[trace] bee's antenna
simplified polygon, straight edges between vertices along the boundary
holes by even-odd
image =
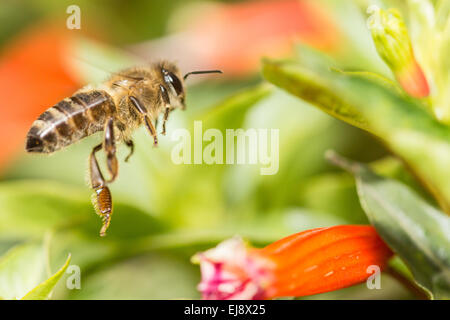
[[[189,75],[196,74],[202,74],[219,73],[224,73],[220,70],[206,70],[204,71],[196,71],[190,72],[184,75],[183,79],[186,80],[186,79]]]

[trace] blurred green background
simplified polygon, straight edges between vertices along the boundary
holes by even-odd
[[[240,46],[235,34],[223,39],[221,46],[212,48],[209,56],[217,56],[215,68],[224,69],[224,75],[194,80],[188,83],[187,110],[172,112],[168,124],[168,135],[159,137],[159,148],[152,148],[152,140],[143,127],[134,134],[136,152],[127,164],[123,160],[129,151],[123,146],[119,147],[120,175],[111,187],[115,208],[107,238],[100,238],[98,233],[101,223],[90,202],[90,191],[85,181],[88,154],[102,136],[95,135],[50,156],[28,155],[22,150],[26,131],[35,117],[58,100],[29,107],[1,104],[0,127],[21,127],[20,132],[2,131],[2,144],[10,147],[3,153],[0,188],[0,256],[15,245],[42,242],[45,234],[52,234],[46,246],[51,269],[54,273],[64,262],[68,253],[72,254],[71,264],[80,266],[81,273],[81,289],[69,290],[66,286],[67,273],[58,284],[53,296],[57,299],[172,299],[199,298],[196,286],[200,278],[199,268],[190,263],[190,257],[196,252],[213,246],[223,239],[239,234],[258,247],[290,234],[315,227],[343,224],[366,224],[367,220],[360,206],[352,177],[325,162],[324,153],[329,148],[358,161],[373,163],[379,171],[400,179],[426,194],[406,171],[398,160],[392,158],[377,139],[328,115],[264,81],[257,67],[236,70],[229,66],[245,64],[238,56],[219,56],[225,49],[251,53],[257,64],[261,56],[276,56],[315,64],[313,52],[349,68],[369,70],[388,75],[388,70],[377,55],[365,23],[365,8],[376,1],[324,0],[307,2],[309,6],[300,5],[298,21],[306,21],[297,31],[292,25],[276,31],[280,52],[260,52],[254,48],[264,43],[281,20],[269,20],[261,13],[279,10],[281,19],[286,12],[278,8],[283,1],[264,1],[268,7],[255,9],[262,17],[246,16],[259,2],[232,1],[208,2],[231,11],[245,6],[247,14],[229,14],[227,23],[245,27],[246,19],[253,19],[253,28],[268,30],[250,39],[242,32],[244,47]],[[7,67],[22,44],[14,42],[23,34],[37,29],[62,31],[71,44],[66,52],[70,67],[66,71],[79,86],[108,77],[108,72],[153,58],[150,48],[158,48],[158,56],[177,57],[185,72],[211,66],[206,61],[197,60],[191,51],[171,50],[171,41],[188,46],[190,37],[183,38],[187,30],[193,34],[198,31],[190,25],[209,18],[207,11],[196,10],[202,1],[42,1],[1,1],[0,7],[0,62],[0,79],[18,92],[2,91],[2,95],[26,95],[33,90],[33,83],[11,75],[36,73],[32,80],[38,83],[45,71],[28,67],[26,61]],[[272,176],[259,175],[259,165],[175,165],[169,155],[175,143],[169,138],[176,128],[192,129],[194,120],[203,120],[203,129],[264,128],[280,129],[279,172]],[[370,290],[364,285],[307,298],[318,299],[406,299],[412,296],[387,274],[382,280],[382,290]],[[76,3],[81,9],[81,30],[66,29],[66,7]],[[310,20],[321,11],[320,21],[326,20],[334,28],[319,28]],[[26,270],[36,270],[41,262],[27,263]],[[320,43],[324,32],[336,42]],[[62,99],[73,91],[71,87],[58,93]],[[28,55],[34,59],[40,55],[32,46]],[[24,116],[7,116],[14,109],[20,110]],[[53,90],[43,79],[39,86]],[[311,2],[319,11],[311,11]]]

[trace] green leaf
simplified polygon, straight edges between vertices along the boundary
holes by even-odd
[[[43,245],[30,243],[16,246],[9,250],[0,260],[0,297],[3,299],[21,299],[26,293],[37,285],[45,278],[46,257],[46,253]]]
[[[0,260],[0,299],[48,299],[53,288],[64,273],[68,266],[70,261],[70,254],[64,266],[50,278],[46,279],[50,274],[49,267],[49,261],[50,233],[47,233],[42,244],[30,243],[18,245],[9,250]]]
[[[297,64],[289,63],[280,63],[264,60],[263,69],[263,75],[267,80],[310,103],[314,105],[333,116],[339,119],[347,122],[359,128],[371,131],[364,116],[358,110],[355,106],[350,104],[340,96],[339,91],[335,91],[328,87],[324,80],[313,72],[304,68]]]
[[[344,75],[352,76],[356,76],[367,79],[380,84],[393,91],[395,91],[400,94],[405,94],[404,90],[395,82],[392,80],[383,76],[373,72],[363,71],[344,71],[337,68],[332,68],[333,71],[340,73]]]
[[[448,165],[450,158],[450,127],[437,121],[420,101],[400,95],[393,89],[363,74],[355,73],[322,72],[318,73],[290,62],[276,62],[264,60],[263,74],[269,81],[337,118],[367,131],[380,138],[391,150],[402,158],[439,202],[440,206],[450,214],[450,172]]]
[[[25,295],[22,299],[25,300],[45,300],[50,298],[52,290],[64,274],[69,265],[71,258],[70,253],[64,265],[52,276],[37,286]]]
[[[326,155],[330,161],[352,173],[355,177],[361,204],[369,219],[381,236],[402,259],[410,269],[416,282],[431,293],[436,299],[450,299],[450,218],[440,211],[430,205],[422,199],[412,190],[398,181],[385,178],[375,174],[365,165],[349,161],[331,152]]]

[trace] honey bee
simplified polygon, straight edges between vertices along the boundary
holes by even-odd
[[[220,70],[195,71],[187,73],[182,78],[179,68],[173,63],[162,61],[142,67],[129,68],[111,76],[108,80],[97,86],[89,85],[77,91],[70,97],[66,98],[44,112],[33,123],[27,135],[26,146],[26,152],[50,154],[57,151],[99,131],[103,131],[103,142],[95,146],[89,156],[89,179],[90,187],[94,190],[93,201],[96,212],[102,219],[103,223],[99,234],[104,237],[110,224],[112,212],[112,197],[108,185],[114,181],[118,174],[118,161],[116,156],[117,144],[122,142],[131,149],[124,161],[128,161],[134,150],[132,132],[144,124],[153,139],[154,147],[158,144],[156,124],[159,115],[163,113],[162,134],[166,134],[166,123],[170,112],[177,108],[185,110],[185,80],[191,74],[221,73]],[[105,179],[101,171],[95,154],[102,149],[106,152],[106,167],[109,173],[109,179]]]

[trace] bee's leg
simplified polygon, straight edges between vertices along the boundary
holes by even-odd
[[[98,162],[95,156],[96,152],[102,149],[102,144],[98,144],[92,151],[90,155],[89,162],[89,170],[91,186],[95,193],[93,199],[95,209],[98,215],[102,217],[103,223],[102,227],[100,231],[100,236],[105,236],[107,228],[109,227],[112,213],[112,200],[110,191],[107,186],[99,167]]]
[[[134,151],[134,144],[132,140],[125,140],[125,144],[130,148],[130,152],[125,159],[125,162],[128,162],[129,158],[133,155]]]
[[[102,174],[99,167],[98,162],[96,158],[95,153],[101,150],[103,146],[100,144],[96,146],[95,146],[92,151],[89,158],[89,169],[91,185],[92,189],[96,189],[106,185],[106,183]]]
[[[161,133],[164,135],[166,134],[166,123],[168,119],[169,113],[171,111],[170,104],[170,99],[164,86],[160,85],[160,91],[161,97],[165,104],[164,116],[163,121],[163,128]]]
[[[171,111],[170,106],[168,107],[166,107],[164,114],[163,122],[163,126],[162,133],[164,136],[166,133],[166,123],[168,119],[170,111]]]
[[[146,117],[144,118],[146,126],[150,133],[153,137],[154,141],[154,145],[155,147],[159,144],[158,143],[157,137],[156,130],[153,124],[148,116],[144,116]]]
[[[136,97],[132,96],[128,96],[132,104],[140,114],[144,116],[144,120],[147,128],[152,136],[154,140],[154,146],[157,146],[158,143],[156,130],[151,120],[147,115],[147,110]]]
[[[105,128],[104,140],[103,145],[104,146],[107,158],[107,167],[109,172],[111,176],[110,180],[106,181],[111,184],[116,178],[118,174],[118,161],[116,155],[116,149],[114,131],[114,125],[113,118],[109,118],[106,123]]]

